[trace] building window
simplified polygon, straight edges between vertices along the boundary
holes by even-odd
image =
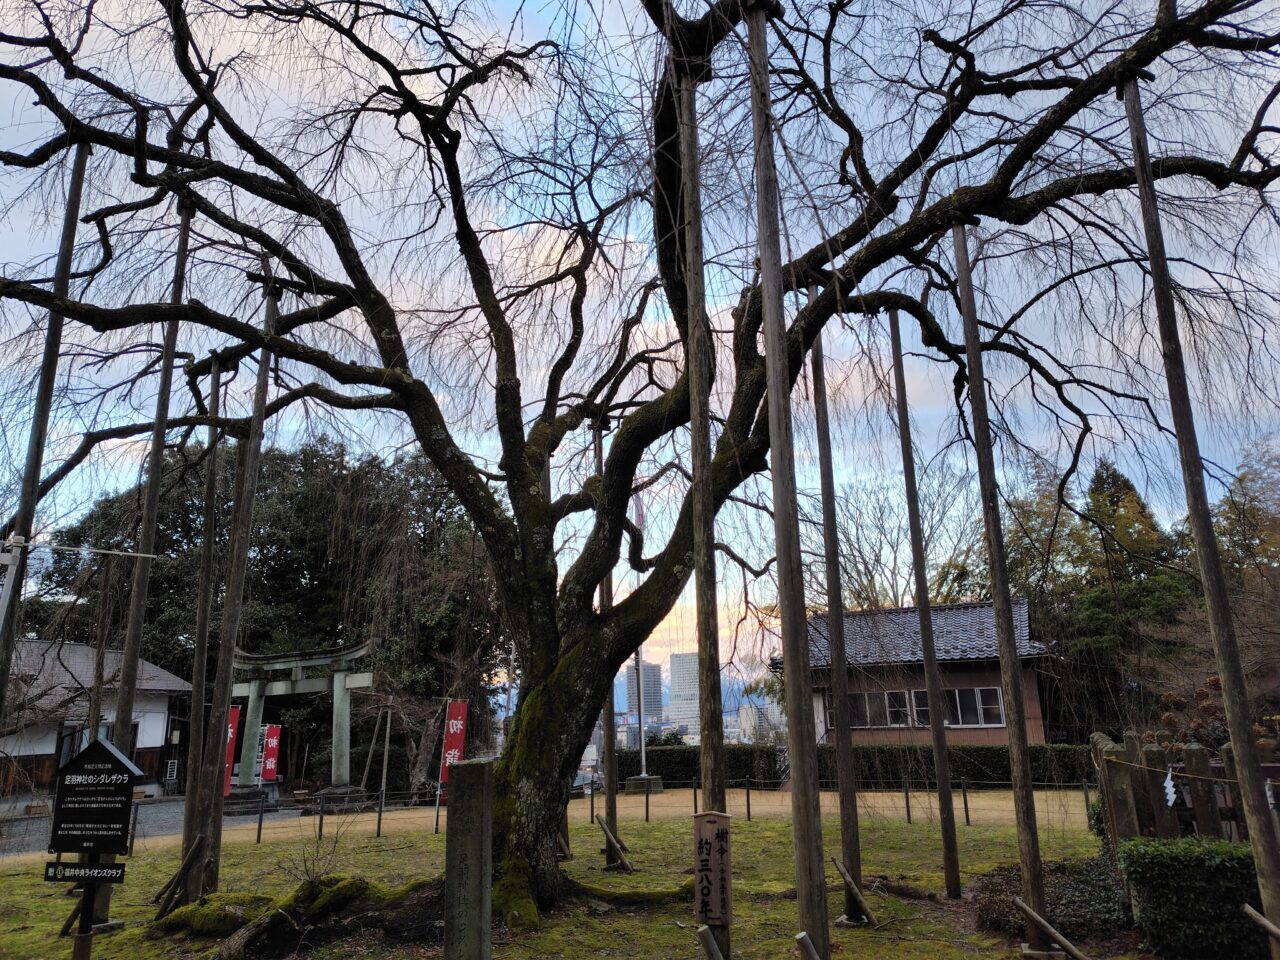
[[[954,727],[1000,727],[1005,725],[1001,692],[999,687],[949,689],[942,691],[947,714],[946,725]],[[916,689],[913,693],[914,719],[917,726],[929,726],[929,713],[926,691]]]
[[[850,727],[862,729],[875,728],[928,727],[930,722],[927,692],[923,690],[854,692],[848,695],[850,707]],[[997,687],[947,689],[942,691],[946,713],[946,726],[964,728],[1001,727],[1005,725],[1001,690]],[[824,695],[828,731],[836,729],[832,697],[829,691]]]
[[[908,691],[892,691],[884,692],[875,691],[850,693],[848,697],[850,709],[850,727],[855,728],[905,727],[910,725]],[[826,699],[828,730],[836,727],[831,697],[828,692]]]
[[[910,718],[908,708],[908,694],[904,691],[892,691],[884,693],[888,714],[888,726],[903,727],[910,725]]]
[[[920,727],[928,727],[930,722],[927,691],[921,690],[912,691],[914,719],[915,724]]]

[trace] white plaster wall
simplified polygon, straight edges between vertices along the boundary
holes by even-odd
[[[168,695],[142,692],[135,700],[134,717],[139,726],[136,748],[156,748],[164,745],[168,729]],[[15,734],[0,738],[0,751],[10,756],[52,755],[57,749],[58,722],[42,721],[24,728]],[[65,718],[67,722],[84,722],[86,715],[83,703],[72,705]],[[103,704],[103,723],[114,722],[114,704]]]
[[[10,756],[50,755],[56,751],[58,727],[56,723],[38,723],[24,728],[17,733],[0,738],[0,753]]]

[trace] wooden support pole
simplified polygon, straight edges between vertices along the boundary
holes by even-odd
[[[271,359],[270,351],[260,350],[248,439],[238,445],[235,501],[231,521],[231,534],[222,614],[219,627],[218,654],[206,740],[203,750],[197,821],[206,848],[202,869],[191,870],[187,882],[189,903],[217,889],[222,829],[223,789],[234,654],[243,606],[244,590],[253,531],[253,516],[259,472]],[[266,290],[263,328],[267,336],[274,335],[278,306],[278,293],[273,287]]]
[[[830,662],[830,690],[835,728],[832,734],[836,765],[840,820],[842,860],[849,873],[856,881],[861,882],[860,834],[857,801],[857,779],[851,734],[852,720],[848,694],[848,672],[838,526],[825,369],[823,338],[819,331],[811,348],[811,356],[816,438],[818,446],[827,614],[827,634]],[[845,915],[851,917],[857,905],[852,895],[846,890]],[[808,290],[811,301],[817,292],[812,287]]]
[[[832,857],[832,861],[842,878],[846,891],[854,902],[854,909],[846,912],[845,920],[852,921],[858,916],[862,916],[869,925],[876,925],[876,920],[858,884],[847,869],[836,859]]]
[[[605,819],[611,832],[617,837],[617,790],[618,784],[616,750],[617,733],[616,728],[615,677],[610,677],[603,713],[603,741],[601,753],[602,776],[605,796]],[[601,615],[613,608],[613,579],[611,570],[602,579],[599,589],[599,604]],[[603,437],[604,423],[596,422],[593,433],[596,472],[603,480],[604,470]],[[612,847],[606,844],[606,865],[613,865],[617,861]]]
[[[56,382],[64,318],[52,309],[48,315],[40,369],[32,409],[32,419],[12,539],[28,545],[32,538],[49,423]],[[77,146],[73,159],[52,288],[54,294],[65,298],[69,295],[77,225],[79,218],[87,164],[91,149],[86,141]],[[17,613],[21,603],[28,551],[25,547],[14,547],[18,555],[6,574],[5,593],[9,599],[0,611],[0,715],[4,715],[13,654],[17,638]]]
[[[818,951],[812,939],[807,932],[800,932],[795,938],[799,952],[803,960],[822,960],[821,954]]]
[[[676,84],[684,230],[684,274],[687,305],[687,373],[690,405],[693,545],[696,632],[698,657],[699,758],[704,810],[727,811],[718,623],[714,525],[716,512],[713,488],[710,391],[715,372],[715,354],[709,319],[706,312],[696,92],[696,80],[683,65],[673,64]],[[719,954],[726,960],[731,956],[730,927],[718,924],[711,927]],[[646,817],[648,821],[648,796],[646,783]],[[695,782],[695,812],[697,805],[697,786]],[[636,684],[641,685],[639,669]]]
[[[1090,959],[1072,944],[1037,912],[1033,910],[1019,897],[1014,897],[1013,901],[1016,908],[1033,924],[1074,960],[1088,960]]]
[[[958,284],[962,308],[970,405],[972,416],[971,432],[977,462],[985,532],[1009,746],[1013,797],[1024,899],[1036,912],[1044,912],[1043,877],[1026,729],[1023,676],[1015,634],[1012,603],[988,410],[980,333],[964,226],[955,225],[952,232]],[[1042,949],[1047,945],[1043,932],[1034,923],[1027,923],[1028,942],[1033,949]]]
[[[366,789],[368,776],[370,772],[374,753],[376,752],[378,734],[381,728],[383,711],[379,710],[376,716],[375,723],[375,728],[371,737],[369,749],[367,754],[360,785],[362,791]]]
[[[694,568],[699,687],[700,761],[704,808],[711,810],[725,810],[725,792],[714,528],[716,510],[713,495],[710,395],[715,366],[713,341],[705,304],[702,222],[695,80],[682,70],[677,72],[683,212],[685,223],[685,282],[688,305],[688,373],[690,402]],[[729,955],[721,943],[721,954]]]
[[[84,901],[83,896],[76,900],[74,907],[68,917],[64,922],[59,932],[59,937],[65,937],[69,935],[72,928],[74,927],[83,907]]]
[[[386,724],[384,732],[377,826],[377,836],[381,838],[382,830],[382,822],[386,798],[390,740],[393,712],[394,697],[391,697],[388,702]]]
[[[783,312],[779,194],[774,158],[765,9],[757,5],[747,13],[749,65],[757,205],[757,229],[767,384],[767,400],[778,584],[791,783],[792,820],[799,919],[821,960],[829,958],[829,932],[817,768],[817,749],[811,687],[790,404],[791,370]]]
[[[108,642],[115,632],[115,607],[114,598],[116,557],[108,554],[103,560],[98,602],[95,614],[95,645],[92,686],[89,691],[87,709],[87,732],[90,742],[97,740],[101,729],[103,695],[105,684],[105,659]]]
[[[163,890],[163,896],[158,910],[154,919],[159,920],[168,914],[180,901],[179,893],[186,890],[185,881],[201,854],[204,839],[203,835],[197,835],[196,841],[186,853],[173,877]]]
[[[614,851],[616,866],[629,873],[634,872],[634,868],[625,854],[624,848],[607,824],[605,818],[597,817],[597,821],[605,837],[606,845]]]
[[[131,757],[134,749],[132,722],[149,586],[155,548],[160,496],[164,469],[164,452],[168,421],[179,322],[171,320],[165,324],[159,368],[159,378],[146,475],[142,496],[142,506],[127,617],[117,685],[115,746],[127,757]],[[192,212],[184,206],[181,211],[170,303],[180,304],[184,297]]]
[[[141,495],[142,505],[138,528],[124,635],[116,684],[114,745],[127,757],[132,757],[135,748],[133,722],[149,585],[155,550],[161,488],[163,483],[165,439],[167,432],[179,322],[171,320],[164,325],[156,400],[144,482]],[[170,303],[180,304],[184,296],[191,221],[190,210],[184,207],[181,211]],[[114,885],[101,884],[95,908],[95,920],[106,922]],[[105,862],[114,862],[114,856],[106,856]]]
[[[926,550],[920,508],[898,311],[892,310],[888,313],[895,387],[895,397],[905,496],[907,507],[916,603],[920,628],[935,777],[938,787],[938,808],[943,851],[944,879],[947,897],[957,899],[962,893],[955,817],[946,734],[946,713],[933,633]],[[914,703],[909,703],[908,708],[914,711]]]
[[[697,931],[697,935],[704,952],[706,960],[724,960],[723,956],[719,951],[712,928],[706,925],[701,925]]]
[[[1274,941],[1280,941],[1280,928],[1268,920],[1249,904],[1244,904],[1242,908],[1244,913],[1260,927]]]
[[[1238,777],[1264,914],[1274,922],[1280,920],[1280,838],[1270,809],[1252,727],[1249,696],[1211,509],[1208,501],[1192,403],[1188,383],[1149,154],[1141,98],[1136,78],[1131,75],[1121,86],[1130,132],[1169,401],[1181,466],[1190,527],[1193,535],[1222,694],[1227,726],[1236,755]],[[1280,958],[1280,943],[1271,941],[1272,958]]]
[[[214,591],[214,567],[218,518],[220,507],[218,500],[219,432],[215,424],[220,415],[221,403],[221,365],[217,352],[210,354],[209,397],[207,407],[211,421],[206,433],[205,476],[200,564],[198,573],[193,657],[191,678],[192,690],[184,794],[183,851],[189,850],[198,827],[197,814],[203,751],[207,734],[205,724],[206,679],[209,635]]]

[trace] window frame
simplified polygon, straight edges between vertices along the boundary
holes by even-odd
[[[925,689],[850,691],[850,730],[880,730],[929,729],[927,693]],[[1007,727],[1007,721],[1002,688],[998,686],[972,686],[945,688],[941,691],[948,713],[944,726],[954,729],[995,729]],[[977,723],[960,723],[959,692],[963,690],[973,692],[979,719]],[[884,705],[885,724],[873,723],[868,697],[878,697]],[[828,687],[824,694],[824,704],[828,730],[836,730],[832,693]],[[902,708],[890,708],[889,699],[890,694],[902,694],[907,704]],[[854,698],[862,698],[864,722],[858,723],[856,719],[858,712],[852,702]],[[992,709],[999,710],[1000,723],[985,722],[985,712]],[[904,716],[904,723],[888,723],[892,713],[900,709]],[[995,702],[984,702],[984,693],[994,692]]]
[[[950,714],[945,723],[948,728],[961,729],[994,729],[1007,727],[1007,716],[1003,701],[1003,692],[1000,686],[966,686],[962,687],[947,688],[942,691]],[[975,723],[961,723],[959,692],[973,690],[975,703],[979,720]],[[985,709],[998,709],[1000,722],[996,723],[986,722],[984,715]],[[995,692],[995,704],[984,703],[983,693]]]

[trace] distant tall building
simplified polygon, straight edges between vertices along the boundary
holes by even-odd
[[[642,674],[644,719],[645,723],[660,721],[663,713],[661,671],[659,665],[643,660],[641,666]],[[639,700],[636,682],[636,671],[634,662],[627,667],[625,672],[627,691],[627,713],[631,716],[638,716],[640,711]]]
[[[785,734],[787,727],[785,715],[781,706],[770,700],[762,704],[744,703],[740,705],[737,715],[740,737],[743,742],[752,743],[765,743],[778,741]]]
[[[699,687],[698,678],[698,653],[672,654],[670,658],[670,673],[671,681],[668,716],[672,723],[679,727],[684,727],[686,736],[695,741],[700,738]]]

